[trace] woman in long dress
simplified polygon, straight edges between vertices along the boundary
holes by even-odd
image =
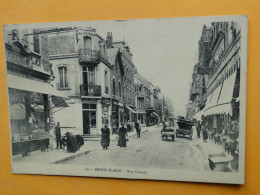
[[[75,136],[70,132],[66,132],[67,142],[67,151],[70,152],[76,152],[78,150],[78,146]]]
[[[101,129],[102,134],[101,135],[101,145],[103,148],[104,149],[108,149],[108,147],[110,143],[110,130],[106,124],[105,127]]]
[[[119,137],[118,142],[118,146],[122,147],[126,147],[126,140],[127,134],[127,130],[124,126],[124,124],[122,124],[121,128],[119,130],[119,136],[118,134]]]

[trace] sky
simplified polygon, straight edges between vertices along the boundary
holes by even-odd
[[[125,40],[129,46],[130,50],[133,55],[133,61],[139,73],[141,74],[155,86],[160,86],[162,94],[172,100],[174,108],[175,115],[185,115],[185,106],[189,100],[189,91],[192,79],[192,72],[195,64],[198,63],[198,42],[200,38],[204,24],[210,25],[211,21],[206,17],[198,17],[194,18],[182,18],[148,19],[125,20],[119,21],[96,21],[86,22],[88,26],[90,26],[96,29],[98,34],[105,39],[108,32],[112,32],[114,42]]]

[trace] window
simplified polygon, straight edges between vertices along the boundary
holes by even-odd
[[[58,83],[58,88],[67,88],[69,87],[68,78],[68,70],[66,66],[60,66],[62,67],[58,67],[59,80]]]
[[[83,42],[83,48],[87,50],[91,50],[92,48],[92,42],[91,37],[85,36]]]
[[[109,93],[109,89],[108,84],[109,84],[108,77],[108,72],[109,71],[105,70],[104,75],[104,79],[105,93],[109,94],[107,93]]]
[[[114,88],[116,88],[115,84],[116,86],[115,81],[115,79],[113,77],[113,95],[116,95],[116,89]]]
[[[119,88],[119,97],[123,96],[122,95],[121,88],[121,84],[120,81],[118,86]]]
[[[95,80],[94,67],[82,67],[83,79],[83,84],[87,85],[92,84],[92,86],[95,82]]]
[[[88,67],[88,72],[89,80],[89,84],[94,84],[94,68],[92,67]]]

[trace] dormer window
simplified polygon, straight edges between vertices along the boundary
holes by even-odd
[[[92,48],[92,41],[91,37],[87,36],[84,36],[83,43],[83,48],[87,50],[91,50]]]

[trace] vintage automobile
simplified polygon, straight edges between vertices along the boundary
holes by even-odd
[[[192,121],[188,120],[183,117],[179,117],[177,123],[179,127],[176,131],[176,137],[184,137],[188,136],[188,137],[191,141],[193,133],[192,128],[193,125],[194,127],[194,123]]]
[[[163,128],[163,130],[161,130],[161,134],[162,140],[168,140],[166,139],[171,138],[172,141],[174,141],[175,137],[175,130],[171,128],[167,128],[166,124]]]

